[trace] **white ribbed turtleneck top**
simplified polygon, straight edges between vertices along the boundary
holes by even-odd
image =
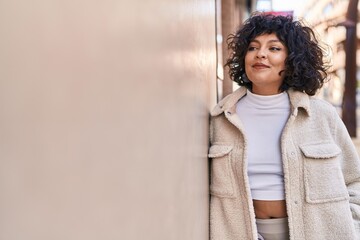
[[[290,103],[288,95],[286,92],[274,95],[257,95],[248,90],[246,95],[236,104],[236,112],[243,124],[246,137],[248,144],[247,150],[248,168],[248,174],[251,191],[253,199],[262,200],[285,200],[284,180],[280,141],[282,131],[288,119],[290,112]]]

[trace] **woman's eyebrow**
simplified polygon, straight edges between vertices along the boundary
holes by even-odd
[[[280,42],[281,42],[281,41],[277,39],[275,39],[267,41],[267,43]],[[250,43],[255,42],[255,43],[259,43],[260,45],[260,41],[255,39],[253,40],[251,40]]]
[[[267,41],[269,42],[280,42],[280,40],[276,39],[272,40]]]

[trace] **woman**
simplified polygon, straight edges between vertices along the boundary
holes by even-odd
[[[324,101],[312,97],[322,86],[325,79],[327,66],[323,61],[323,54],[312,30],[289,17],[260,14],[255,14],[246,21],[243,26],[230,40],[229,47],[233,52],[227,63],[232,79],[241,86],[238,90],[221,100],[211,113],[211,146],[208,154],[211,159],[211,171],[210,234],[212,240],[247,240],[251,239],[280,240],[284,239],[299,240],[332,239],[351,240],[360,239],[360,165],[356,150],[346,129],[334,108]]]

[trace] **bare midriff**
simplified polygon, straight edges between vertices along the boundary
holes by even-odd
[[[261,219],[282,218],[283,218],[287,217],[286,204],[285,200],[265,201],[267,200],[253,200],[253,203],[255,211],[256,218]]]

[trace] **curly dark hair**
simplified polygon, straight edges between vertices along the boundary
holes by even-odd
[[[255,13],[250,17],[238,31],[234,35],[230,35],[228,39],[228,47],[232,52],[225,65],[229,67],[229,72],[231,79],[240,85],[251,89],[252,83],[248,81],[244,81],[243,76],[245,73],[245,58],[250,42],[259,35],[275,33],[278,38],[288,48],[288,55],[285,61],[284,80],[279,90],[284,91],[290,88],[299,91],[304,92],[309,95],[313,95],[322,87],[324,82],[327,77],[327,70],[330,66],[324,60],[324,52],[312,29],[304,25],[299,21],[294,21],[292,16],[279,16],[263,13]]]

